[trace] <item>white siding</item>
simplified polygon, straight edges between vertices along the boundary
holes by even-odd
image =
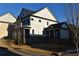
[[[31,16],[30,19],[30,24],[31,30],[30,28],[30,33],[31,35],[33,30],[34,30],[34,34],[38,35],[42,35],[43,33],[43,29],[47,27],[52,24],[58,23],[56,22],[55,22],[47,20],[40,18]],[[56,19],[55,18],[47,8],[45,8],[39,11],[34,14],[33,15],[45,18],[50,19],[56,21]],[[32,21],[31,18],[35,19]],[[50,24],[48,25],[47,26],[47,22]],[[41,22],[38,21],[41,20]]]
[[[4,23],[0,23],[0,38],[1,38],[8,35],[7,28],[8,28],[8,24]]]
[[[30,34],[32,34],[32,30],[34,29],[34,34],[42,35],[43,33],[43,29],[47,27],[52,24],[55,24],[57,22],[54,22],[47,20],[42,19],[33,17],[31,15],[30,19],[33,18],[35,20],[31,21],[33,20],[30,21],[31,26],[30,24],[31,29],[30,30]],[[49,24],[50,25],[47,25],[47,21]],[[41,22],[38,21],[41,20]]]
[[[0,17],[0,21],[7,22],[11,22],[12,23],[16,22],[16,18],[9,13],[6,14]]]
[[[38,16],[43,17],[49,19],[51,19],[55,21],[57,20],[55,18],[48,8],[45,8],[41,10],[34,14],[32,14]]]
[[[0,17],[0,21],[3,21],[1,22],[0,23],[0,38],[4,38],[3,37],[8,35],[8,30],[7,32],[9,24],[7,23],[1,23],[3,22],[7,22],[14,23],[16,20],[16,18],[14,17],[9,13],[6,14]]]

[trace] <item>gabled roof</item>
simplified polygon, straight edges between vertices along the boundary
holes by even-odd
[[[53,24],[47,27],[45,30],[49,28],[51,29],[56,28],[65,28],[61,26],[64,24],[68,27],[67,23],[65,22],[60,22],[62,23]]]
[[[23,18],[25,18],[29,16],[32,16],[45,19],[48,20],[54,21],[57,22],[55,18],[52,14],[48,8],[44,8],[37,11],[33,11],[28,9],[23,8],[20,15],[19,14],[18,19]]]
[[[67,23],[66,22],[62,22],[60,23],[49,25],[51,26],[59,28],[64,24],[67,25]]]
[[[8,23],[12,23],[16,22],[16,18],[10,13],[6,13],[5,15],[0,16],[0,22]]]
[[[50,19],[56,21],[55,17],[50,10],[46,7],[47,8],[44,8],[40,10],[33,14],[33,15],[45,18]]]

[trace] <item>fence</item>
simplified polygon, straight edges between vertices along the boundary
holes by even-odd
[[[57,44],[64,44],[62,43],[67,44],[73,44],[72,40],[64,39],[50,39],[46,36],[38,35],[33,35],[35,36],[30,36],[30,38],[26,39],[26,44],[39,44],[44,43]]]
[[[26,39],[26,43],[29,44],[36,44],[47,43],[48,41],[47,37],[40,35],[36,35],[32,36],[31,34],[30,38]]]

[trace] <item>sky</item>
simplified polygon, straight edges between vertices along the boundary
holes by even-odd
[[[16,17],[19,15],[22,9],[23,8],[30,9],[34,11],[37,11],[41,9],[41,8],[45,8],[46,6],[50,11],[51,9],[52,14],[56,16],[54,17],[58,20],[57,21],[61,22],[65,21],[64,9],[62,8],[64,8],[64,4],[60,3],[59,4],[57,3],[58,4],[54,3],[0,3],[0,16],[6,14],[7,13],[11,13]]]

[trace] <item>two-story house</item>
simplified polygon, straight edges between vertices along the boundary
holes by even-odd
[[[52,24],[56,24],[57,22],[54,16],[51,11],[47,8],[44,8],[38,11],[34,11],[27,9],[25,9],[23,8],[20,14],[17,19],[17,22],[15,22],[19,24],[15,27],[18,28],[23,28],[21,29],[22,33],[21,32],[22,35],[21,36],[23,41],[25,42],[27,37],[27,36],[31,35],[29,36],[39,35],[43,35],[43,29],[47,27]],[[19,34],[19,36],[20,36],[20,35]]]

